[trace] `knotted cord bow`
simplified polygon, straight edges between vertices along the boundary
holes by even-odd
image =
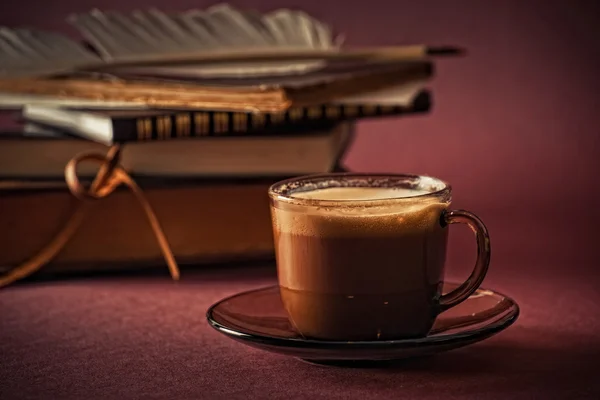
[[[128,173],[119,165],[121,150],[120,145],[112,145],[106,155],[95,153],[85,153],[78,155],[70,160],[65,169],[65,179],[71,193],[76,197],[81,200],[66,223],[54,238],[34,256],[21,264],[13,268],[0,278],[0,288],[33,274],[53,259],[68,242],[75,233],[82,222],[90,206],[91,201],[101,199],[108,196],[120,185],[126,185],[134,194],[147,216],[169,269],[171,275],[174,280],[178,280],[180,276],[179,269],[163,230],[152,208],[142,190]],[[87,161],[91,161],[100,164],[100,168],[88,190],[77,177],[77,165]]]

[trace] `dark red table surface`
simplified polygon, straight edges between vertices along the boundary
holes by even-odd
[[[526,231],[532,223],[499,218],[491,221],[490,228],[497,248],[485,286],[499,290],[515,298],[521,306],[522,316],[512,327],[487,341],[432,357],[410,361],[388,368],[349,369],[317,366],[244,346],[217,333],[204,321],[207,307],[225,296],[276,282],[273,265],[258,266],[212,267],[196,272],[187,272],[179,283],[173,283],[165,274],[91,277],[27,282],[0,290],[0,399],[32,398],[57,399],[128,398],[194,399],[269,398],[362,399],[379,398],[460,399],[464,398],[523,399],[559,399],[600,398],[600,306],[597,260],[581,258],[580,245],[569,245],[572,232],[536,225],[537,238]],[[455,229],[449,261],[450,275],[459,278],[466,274],[470,247],[461,240],[460,230]],[[514,229],[510,231],[501,228],[511,225]],[[534,246],[526,246],[528,238]]]

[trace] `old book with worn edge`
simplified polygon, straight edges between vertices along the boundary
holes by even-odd
[[[286,112],[270,113],[252,113],[216,111],[174,112],[166,110],[87,110],[67,109],[30,105],[23,108],[22,119],[45,128],[54,129],[109,145],[113,143],[122,143],[134,141],[163,140],[179,138],[226,137],[245,136],[296,135],[331,126],[340,121],[356,120],[425,113],[430,111],[432,95],[428,89],[419,90],[409,105],[347,104],[334,104],[292,108]]]
[[[238,261],[265,260],[274,258],[271,223],[269,214],[267,188],[278,179],[256,179],[251,180],[191,181],[184,179],[176,183],[157,180],[151,180],[142,183],[160,218],[179,264],[185,266],[220,264]],[[112,198],[103,199],[105,207],[111,202],[117,208],[105,209],[100,202],[95,214],[91,214],[92,225],[82,227],[87,238],[75,237],[52,262],[42,268],[39,274],[56,273],[115,271],[164,268],[164,261],[149,227],[134,203],[132,209],[125,206],[128,196],[132,202],[130,193],[121,191]],[[22,233],[27,230],[30,234],[43,228],[11,223],[19,214],[18,207],[38,224],[49,218],[40,207],[30,208],[35,203],[55,204],[62,197],[63,205],[57,214],[65,214],[71,204],[77,200],[58,184],[35,189],[24,186],[0,190],[0,203],[3,203],[4,215],[0,210],[0,224],[13,226],[12,230],[0,227],[0,237],[5,245],[10,245],[10,251],[0,254],[0,273],[10,270],[12,266],[22,260],[15,258],[26,237]],[[183,207],[160,206],[158,199],[184,193],[190,190],[216,194],[212,208],[202,210],[202,206],[210,204],[209,197],[196,197],[189,200],[205,199],[187,208]],[[41,246],[52,234],[52,227],[45,227],[45,238],[38,238],[35,246],[29,245],[31,252],[37,246]],[[128,222],[136,224],[139,230],[123,232]],[[208,227],[197,222],[211,217],[217,218]],[[344,173],[345,169],[341,164],[334,171]],[[55,215],[54,224],[60,224],[60,215]],[[251,197],[232,197],[246,192]],[[12,214],[6,214],[8,207],[12,204]],[[90,241],[99,241],[91,246]],[[218,213],[214,207],[221,208]],[[218,219],[225,216],[225,220]]]

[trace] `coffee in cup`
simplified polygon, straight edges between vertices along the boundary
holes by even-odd
[[[278,277],[282,301],[292,324],[303,337],[328,340],[377,340],[422,337],[429,332],[437,315],[464,300],[478,288],[487,270],[490,251],[487,231],[479,219],[466,211],[448,211],[451,198],[451,187],[436,178],[408,175],[375,175],[346,173],[310,176],[286,180],[273,185],[269,190],[275,243]],[[455,291],[445,295],[441,295],[449,223],[465,222],[475,229],[480,252],[476,267],[471,277]]]

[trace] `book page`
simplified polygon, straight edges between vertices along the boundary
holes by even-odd
[[[308,51],[315,50],[335,50],[339,48],[340,40],[335,40],[328,26],[302,11],[282,9],[265,14],[235,8],[227,4],[219,4],[203,10],[190,10],[183,13],[166,13],[153,8],[148,10],[129,13],[95,11],[73,15],[68,19],[98,51],[104,59],[113,62],[154,59],[175,54],[195,54],[209,59],[213,56],[238,53],[270,51],[276,58],[278,53],[292,49]],[[315,62],[288,62],[254,64],[250,63],[236,63],[214,69],[206,68],[203,73],[222,76],[237,75],[263,75],[284,73],[292,71],[302,73],[314,67]]]

